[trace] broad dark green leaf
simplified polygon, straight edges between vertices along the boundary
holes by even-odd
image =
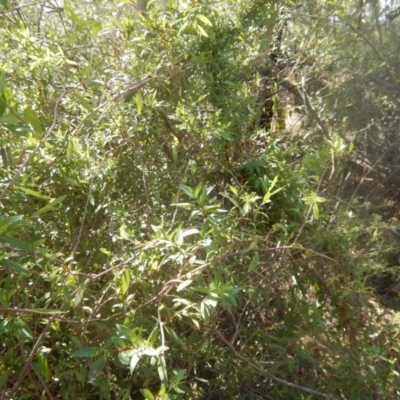
[[[97,378],[100,373],[104,368],[106,364],[106,361],[104,356],[100,356],[99,358],[92,363],[90,364],[89,373],[89,380],[93,380],[93,379]]]
[[[21,265],[13,261],[5,259],[1,259],[3,260],[0,260],[0,266],[2,263],[6,266],[18,274],[20,274],[26,276],[30,276],[31,274],[28,269],[27,269]]]
[[[33,250],[29,243],[26,242],[8,235],[4,235],[0,236],[0,241],[4,243],[6,243],[14,247],[26,252],[33,253]]]
[[[127,327],[123,325],[117,324],[116,327],[118,331],[122,334],[124,338],[130,342],[133,334],[131,330]]]
[[[0,232],[4,232],[5,231],[11,226],[24,219],[24,216],[22,215],[15,215],[12,217],[0,218]]]
[[[76,351],[71,354],[74,357],[82,358],[87,357],[94,357],[99,354],[99,352],[103,349],[100,347],[87,347],[89,348],[84,348]]]

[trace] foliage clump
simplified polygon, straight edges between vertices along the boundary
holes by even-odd
[[[398,342],[398,279],[396,159],[395,153],[399,83],[394,72],[398,63],[390,26],[397,24],[396,17],[383,24],[370,3],[345,4],[305,2],[300,8],[289,1],[283,4],[256,0],[190,3],[167,2],[120,2],[117,7],[106,2],[18,7],[0,0],[0,156],[0,384],[1,398],[198,399],[240,398],[263,399],[394,399],[399,397]],[[288,122],[293,113],[308,121],[294,132]]]

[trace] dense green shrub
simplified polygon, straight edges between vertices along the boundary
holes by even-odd
[[[329,88],[319,89],[334,55],[344,64],[350,50],[342,48],[347,32],[336,27],[332,15],[342,18],[347,15],[341,4],[320,4],[311,11],[321,14],[312,27],[306,19],[309,5],[300,13],[290,1],[284,4],[252,0],[240,2],[151,2],[145,12],[131,2],[66,4],[63,9],[20,7],[0,0],[0,155],[0,390],[4,399],[74,398],[79,399],[207,399],[216,398],[310,399],[319,397],[349,399],[398,398],[398,303],[392,294],[386,308],[379,303],[372,286],[383,286],[386,255],[396,247],[378,240],[387,223],[374,217],[373,210],[356,204],[357,194],[342,189],[353,144],[343,131],[357,124],[331,98],[356,100],[355,92],[345,87],[351,63],[343,76],[335,70]],[[261,76],[269,56],[280,46],[280,58],[272,69],[276,75],[272,92],[275,119],[269,130],[256,129]],[[286,131],[284,120],[296,103],[302,99],[301,111],[307,114],[308,124],[297,136]],[[277,92],[284,81],[291,92],[283,105]],[[365,45],[353,44],[351,51],[360,59],[366,54]],[[313,64],[306,84],[317,89],[309,92],[303,79],[309,59]],[[330,53],[323,39],[327,32],[334,38]]]

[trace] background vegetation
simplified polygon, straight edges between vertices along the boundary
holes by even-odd
[[[399,206],[400,8],[396,2],[386,4],[376,1],[263,1],[161,1],[33,2],[0,0],[0,312],[0,392],[3,399],[362,399],[396,399],[400,397],[399,358]]]

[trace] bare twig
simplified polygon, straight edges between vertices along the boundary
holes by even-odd
[[[342,20],[350,29],[356,33],[369,45],[376,55],[381,62],[387,73],[391,81],[391,83],[397,90],[398,91],[400,90],[400,86],[399,86],[388,65],[381,53],[372,41],[367,37],[358,29],[349,22],[345,21],[340,17],[338,15],[338,18]]]
[[[297,384],[289,382],[277,377],[267,370],[260,367],[259,365],[238,353],[233,344],[228,341],[221,332],[214,328],[214,331],[220,338],[229,348],[236,357],[250,366],[259,372],[263,375],[275,381],[284,385],[292,387],[317,396],[323,397],[329,400],[337,400],[336,398],[330,395],[325,394]]]
[[[76,250],[80,241],[82,234],[84,224],[87,212],[88,205],[90,200],[90,198],[92,191],[92,184],[94,179],[93,175],[92,178],[90,182],[89,183],[89,189],[85,206],[83,214],[81,223],[77,237],[74,240],[72,247],[71,253],[71,257],[74,258],[75,256]]]
[[[16,308],[12,308],[0,307],[0,312],[3,313],[25,313],[41,315],[50,315],[54,317],[57,314],[61,314],[65,312],[57,310],[56,311],[50,310],[49,311],[45,310],[32,309]],[[54,314],[50,313],[54,312]]]
[[[148,81],[152,79],[152,77],[146,76],[145,77],[135,82],[129,87],[121,94],[119,94],[114,98],[117,99],[122,99],[126,102],[128,102],[138,90],[144,86]]]
[[[50,391],[48,387],[41,376],[39,372],[33,367],[33,369],[38,378],[42,385],[48,396],[48,399],[53,400],[54,400],[53,396],[52,396]]]

